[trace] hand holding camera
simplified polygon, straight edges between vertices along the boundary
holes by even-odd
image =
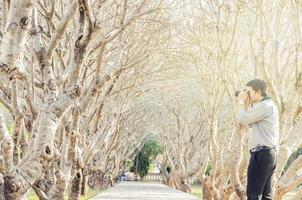
[[[248,104],[250,101],[250,94],[248,90],[244,89],[243,91],[236,91],[235,93],[235,97],[239,98],[238,99],[239,104]]]

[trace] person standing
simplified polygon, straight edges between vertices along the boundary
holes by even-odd
[[[248,180],[247,187],[247,196],[248,200],[273,200],[272,179],[276,167],[277,157],[279,149],[278,145],[279,143],[279,114],[278,109],[271,97],[267,97],[267,86],[266,82],[260,79],[255,79],[248,82],[244,91],[240,92],[238,96],[239,110],[237,117],[240,124],[247,125],[251,128],[251,132],[249,134],[249,140],[248,145],[250,153],[250,157],[247,175]]]

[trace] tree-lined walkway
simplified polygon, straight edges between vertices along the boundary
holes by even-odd
[[[151,200],[171,200],[198,200],[198,198],[186,193],[170,188],[162,184],[158,183],[135,182],[124,182],[119,184],[105,192],[92,199],[97,200],[108,200],[106,199],[115,200]]]

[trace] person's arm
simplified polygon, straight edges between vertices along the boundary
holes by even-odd
[[[238,118],[238,122],[243,125],[247,125],[261,120],[266,117],[270,114],[272,113],[272,107],[269,107],[262,103],[258,103],[260,104],[254,105],[256,106],[247,111],[247,109],[242,106],[246,106],[244,105],[240,105],[244,108],[242,108],[239,110],[237,118]]]
[[[247,112],[248,108],[248,102],[246,101],[240,101],[239,104],[239,111],[242,111]]]

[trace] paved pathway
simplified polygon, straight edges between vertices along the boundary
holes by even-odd
[[[124,182],[122,183],[121,183],[93,198],[93,200],[149,200],[199,200],[198,198],[186,193],[176,190],[170,188],[164,185],[159,183],[141,182]]]

